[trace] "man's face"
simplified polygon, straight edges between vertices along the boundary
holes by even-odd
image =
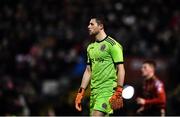
[[[146,77],[150,75],[154,70],[152,66],[146,63],[144,63],[141,68],[141,70],[142,76]]]
[[[97,24],[96,19],[91,19],[88,26],[89,35],[97,35],[100,31],[102,29],[102,25],[98,25],[98,22]]]

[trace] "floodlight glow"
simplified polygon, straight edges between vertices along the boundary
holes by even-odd
[[[126,85],[123,89],[122,93],[122,97],[125,99],[131,99],[133,97],[134,93],[134,88],[132,86],[128,85]]]

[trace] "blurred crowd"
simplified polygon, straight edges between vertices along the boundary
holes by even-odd
[[[87,28],[90,17],[94,15],[102,15],[106,20],[106,27],[107,33],[116,39],[123,45],[125,60],[130,57],[157,58],[166,59],[168,66],[168,76],[170,80],[166,84],[168,95],[171,101],[169,113],[169,115],[176,115],[180,114],[176,108],[180,101],[179,75],[180,55],[180,9],[178,0],[99,0],[91,0],[87,1],[83,0],[0,0],[0,107],[1,105],[0,115],[84,115],[88,115],[88,108],[85,108],[82,113],[78,113],[74,108],[74,97],[80,84],[81,79],[86,63],[86,49],[87,45],[90,41],[88,35]],[[88,103],[84,103],[84,107],[88,107]],[[88,102],[88,95],[84,102]],[[124,115],[129,115],[128,113],[124,112]]]

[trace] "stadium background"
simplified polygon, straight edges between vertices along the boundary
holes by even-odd
[[[135,87],[135,96],[129,100],[125,100],[125,105],[124,109],[118,111],[113,115],[135,115],[135,110],[137,107],[134,100],[139,91],[138,89],[141,83],[139,69],[141,64],[144,59],[152,59],[156,60],[158,67],[157,71],[158,75],[164,82],[167,95],[167,115],[180,115],[178,108],[180,101],[179,67],[180,65],[179,59],[180,35],[180,9],[178,0],[91,0],[5,0],[0,0],[0,109],[0,115],[84,115],[88,115],[88,110],[89,88],[83,103],[83,112],[77,112],[74,107],[74,98],[79,87],[86,62],[86,48],[89,41],[87,27],[90,16],[99,14],[106,18],[107,22],[106,30],[108,34],[117,39],[124,47],[124,51],[126,74],[125,84],[131,85]]]

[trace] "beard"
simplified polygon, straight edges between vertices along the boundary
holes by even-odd
[[[89,31],[89,37],[92,42],[94,42],[96,39],[96,35],[100,34],[99,33],[99,31]]]
[[[89,38],[91,42],[93,42],[97,39],[95,39],[95,35],[89,35]]]
[[[100,32],[98,31],[89,31],[89,35],[91,36],[95,36]]]

